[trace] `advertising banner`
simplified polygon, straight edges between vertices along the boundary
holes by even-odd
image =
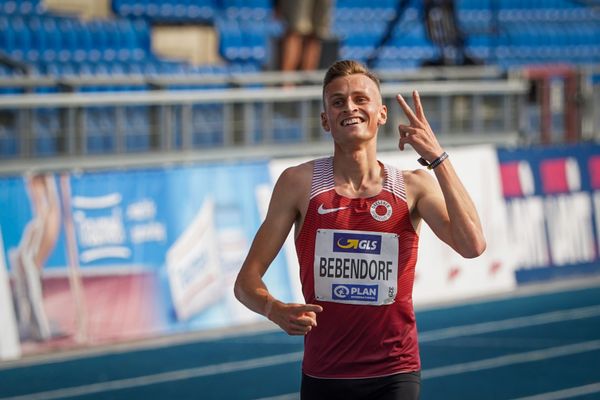
[[[1,295],[12,301],[1,306],[14,310],[18,340],[23,354],[147,337],[156,335],[233,326],[261,318],[243,307],[233,296],[233,282],[263,216],[258,195],[272,184],[267,161],[255,162],[71,174],[40,174],[0,179],[0,231],[4,239],[3,254],[7,260]],[[265,279],[282,300],[292,300],[286,268],[274,266]]]
[[[285,168],[304,162],[307,158],[283,159],[76,173],[44,173],[0,178],[0,314],[0,360],[38,353],[177,333],[237,326],[263,319],[243,306],[233,296],[234,281],[256,232],[266,214],[274,183]],[[506,150],[484,145],[447,149],[456,170],[477,206],[487,241],[487,250],[477,259],[464,259],[436,237],[424,222],[419,228],[419,250],[414,289],[414,304],[423,306],[510,291],[521,283],[600,273],[600,145],[587,145]],[[292,232],[263,279],[276,299],[303,302]],[[380,160],[405,171],[420,168],[413,151],[380,153]]]
[[[600,146],[592,143],[527,149],[498,149],[503,192],[508,210],[509,241],[517,260],[516,280],[520,283],[537,282],[600,273],[600,267],[598,250],[600,237]]]

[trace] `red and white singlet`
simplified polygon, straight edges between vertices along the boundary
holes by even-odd
[[[421,370],[415,319],[412,301],[412,293],[418,245],[418,236],[411,223],[402,171],[384,164],[385,177],[382,191],[373,197],[352,199],[339,195],[335,190],[332,158],[314,160],[312,184],[308,209],[300,232],[295,241],[299,261],[301,282],[306,303],[319,304],[324,308],[317,316],[317,327],[306,335],[303,373],[318,378],[368,378]]]

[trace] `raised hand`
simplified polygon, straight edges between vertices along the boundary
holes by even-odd
[[[426,118],[423,109],[418,92],[415,90],[412,95],[415,108],[414,112],[399,93],[397,96],[397,101],[407,117],[409,121],[410,125],[398,124],[398,130],[400,135],[399,144],[399,148],[402,152],[406,144],[410,144],[421,157],[430,162],[440,156],[444,152],[439,143]]]

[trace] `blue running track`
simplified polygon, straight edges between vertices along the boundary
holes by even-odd
[[[565,286],[526,293],[522,290],[510,297],[436,308],[417,310],[423,368],[422,400],[517,399],[526,400],[575,399],[600,399],[600,282],[591,279],[583,286]],[[0,364],[0,400],[101,399],[131,400],[178,399],[254,399],[285,400],[298,399],[303,338],[288,336],[281,332],[270,330],[265,332],[244,333],[219,339],[198,339],[177,343],[155,345],[151,348],[111,348],[101,354],[84,353]]]

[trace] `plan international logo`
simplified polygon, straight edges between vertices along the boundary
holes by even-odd
[[[343,284],[333,284],[332,289],[332,297],[334,300],[369,301],[377,301],[378,297],[378,285]]]
[[[338,232],[334,233],[333,248],[333,252],[354,253],[381,254],[381,236],[377,235],[352,233],[345,233]]]

